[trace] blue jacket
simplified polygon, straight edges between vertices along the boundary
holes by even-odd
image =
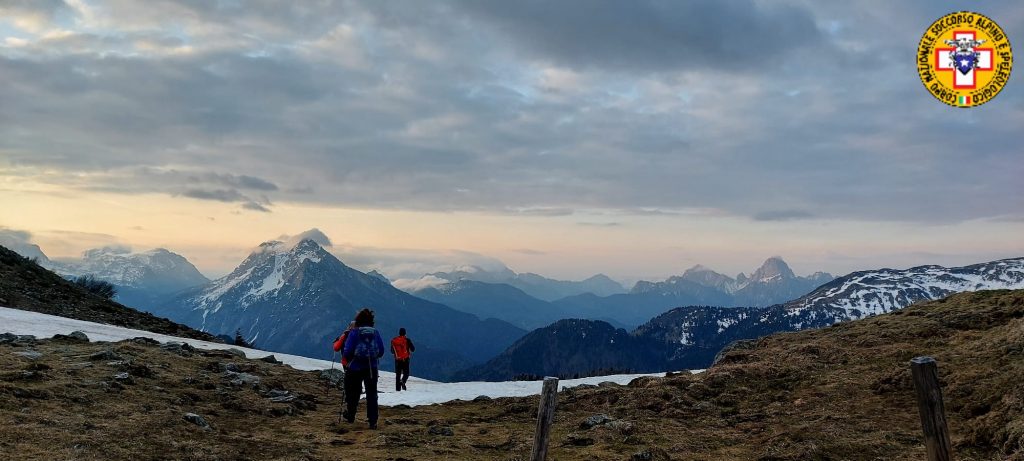
[[[351,331],[347,337],[343,349],[343,356],[349,361],[349,370],[356,371],[367,369],[378,369],[379,362],[379,358],[383,356],[385,350],[383,340],[376,328],[363,326]],[[376,357],[372,357],[368,359],[359,359],[354,356],[356,347],[364,335],[373,335],[373,340],[376,344],[377,352]]]

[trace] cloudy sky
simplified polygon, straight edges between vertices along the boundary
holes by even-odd
[[[999,98],[979,108],[958,111],[931,98],[914,70],[918,39],[931,22],[963,5],[929,0],[902,2],[571,0],[412,1],[0,0],[0,232],[29,238],[51,256],[72,256],[99,245],[165,246],[190,258],[208,275],[224,274],[260,241],[316,227],[371,266],[370,254],[395,264],[402,256],[486,255],[519,270],[577,279],[599,271],[624,278],[666,276],[699,262],[730,273],[753,270],[767,256],[782,254],[799,273],[935,263],[957,264],[1024,255],[1024,160],[1021,149],[1024,97],[1018,70]],[[1012,43],[1024,44],[1024,8],[1005,2],[971,2],[971,7],[1002,24]]]

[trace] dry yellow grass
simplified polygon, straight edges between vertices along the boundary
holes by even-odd
[[[672,459],[677,460],[922,460],[924,453],[907,362],[916,355],[933,355],[939,362],[956,459],[1024,460],[1024,291],[996,291],[956,295],[945,300],[913,306],[901,312],[815,331],[776,335],[760,340],[756,349],[732,351],[720,365],[703,374],[639,379],[629,386],[570,390],[560,394],[550,460]],[[316,375],[282,366],[224,356],[179,356],[149,344],[128,342],[109,344],[46,340],[31,346],[0,345],[0,459],[218,459],[515,460],[528,458],[538,398],[509,398],[408,408],[382,408],[381,430],[369,431],[364,422],[337,424],[338,397],[325,398],[323,384]],[[260,387],[232,386],[217,366],[231,363],[261,378]],[[296,403],[272,403],[264,394],[271,389],[285,389],[300,396]],[[619,422],[582,430],[579,424],[594,414],[605,414]],[[133,364],[111,364],[114,360],[89,360],[88,355],[108,349]],[[208,432],[182,418],[187,411],[203,415],[214,428]],[[133,375],[133,384],[114,385],[113,375],[124,370]],[[14,354],[30,349],[44,353],[37,361]],[[441,428],[451,428],[454,435],[443,435]]]

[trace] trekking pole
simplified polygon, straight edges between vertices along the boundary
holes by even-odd
[[[332,355],[331,366],[331,370],[325,382],[325,397],[329,396],[329,390],[333,380],[334,376],[333,372],[334,368],[334,363],[337,356],[337,351]]]

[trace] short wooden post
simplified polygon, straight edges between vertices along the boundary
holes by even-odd
[[[938,378],[936,361],[930,357],[917,357],[911,360],[911,369],[917,397],[927,453],[928,461],[950,461],[952,452],[945,415],[943,400]]]
[[[559,379],[551,376],[544,378],[540,399],[534,445],[531,457],[531,461],[545,461],[547,456],[548,447],[550,435],[550,429],[553,422],[557,399],[558,385]]]

